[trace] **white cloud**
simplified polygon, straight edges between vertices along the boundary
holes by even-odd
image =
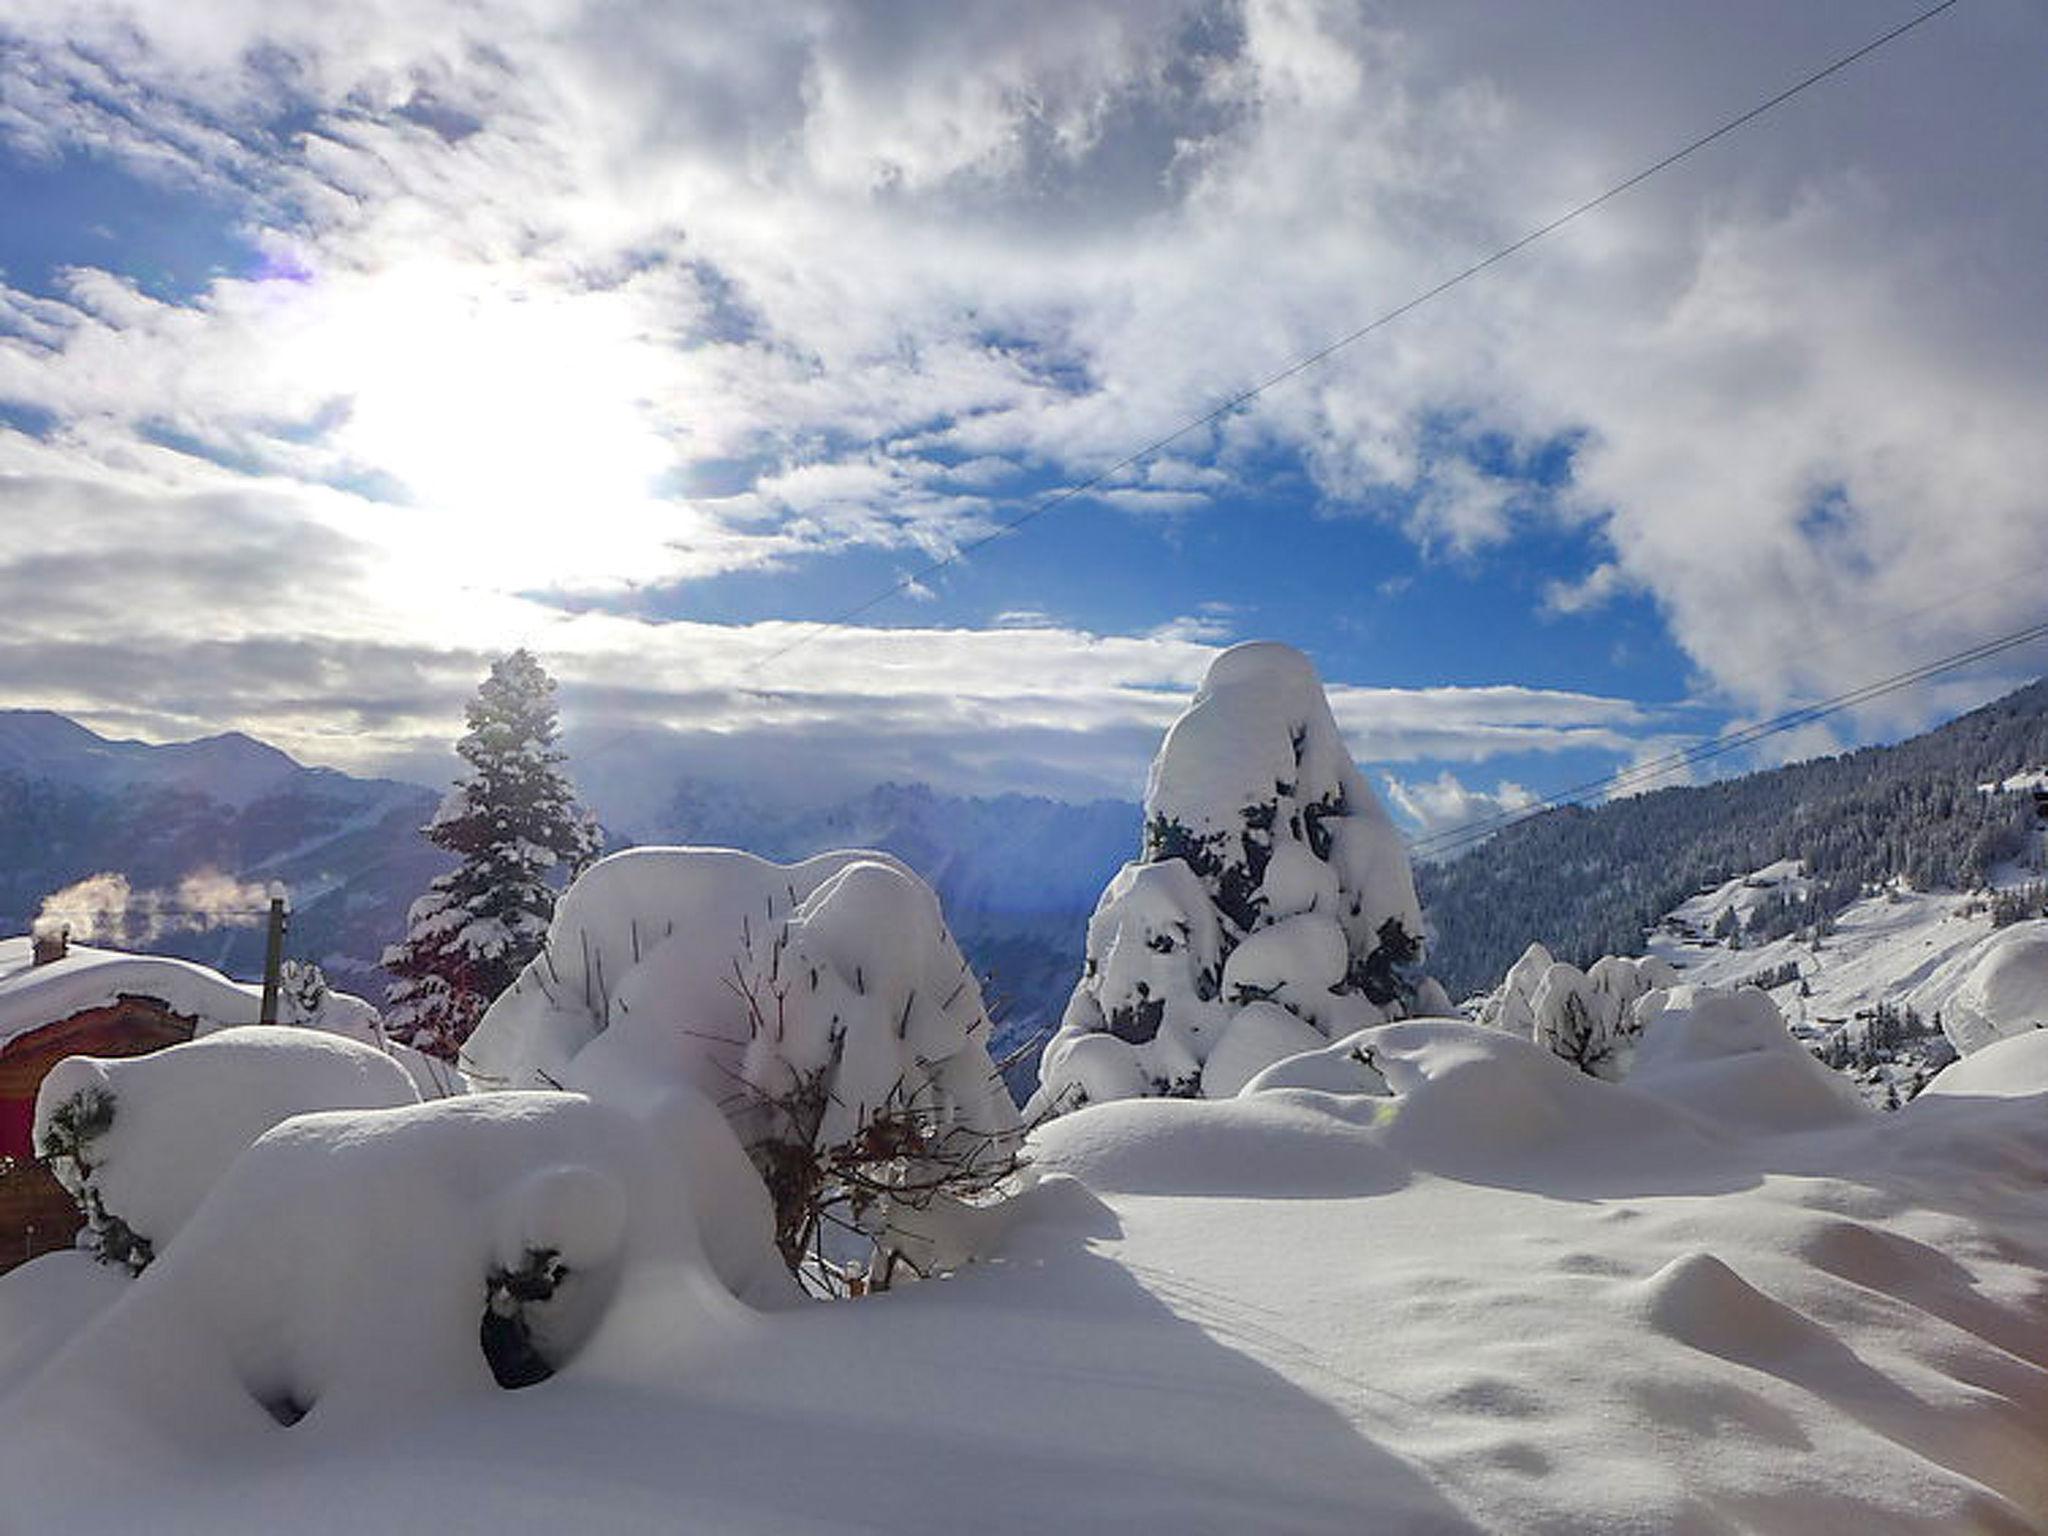
[[[53,0],[10,11],[0,137],[45,158],[82,149],[236,200],[268,265],[176,303],[83,269],[52,299],[0,286],[0,397],[56,413],[47,442],[0,435],[9,506],[75,525],[0,557],[0,579],[38,598],[3,621],[9,647],[131,678],[153,675],[147,627],[101,621],[114,593],[139,601],[140,574],[93,567],[89,548],[165,551],[183,593],[175,645],[215,669],[149,694],[165,721],[199,714],[213,676],[254,686],[241,714],[309,720],[338,647],[425,658],[440,689],[490,647],[568,622],[518,593],[657,585],[864,544],[939,555],[992,526],[1008,472],[1072,483],[1397,302],[1867,35],[1877,24],[1858,6],[1506,7],[1461,1],[1400,14],[1292,0],[1232,4],[594,7],[563,0],[437,5]],[[1545,598],[1563,616],[1626,588],[1651,595],[1710,689],[1758,711],[1893,670],[2027,618],[2048,552],[2048,382],[2037,254],[2048,242],[2048,139],[2032,70],[2048,21],[2025,9],[1959,9],[1756,126],[1213,426],[1094,499],[1195,520],[1270,452],[1299,453],[1334,508],[1382,508],[1426,548],[1509,559],[1532,519],[1594,531],[1603,563]],[[1469,761],[1495,751],[1628,742],[1644,725],[1602,707],[1478,721],[1388,698],[1355,732]],[[1048,675],[1040,719],[1151,721],[1153,690],[1195,666],[1193,650],[1097,693]],[[1542,496],[1498,468],[1561,436],[1577,443],[1570,483]],[[236,553],[273,574],[270,605],[229,602]],[[931,687],[919,706],[980,729],[1000,712]],[[106,710],[111,692],[49,671],[51,690]],[[1151,645],[1216,638],[1223,620],[1198,614]],[[973,665],[974,641],[924,639],[932,663]],[[673,490],[710,465],[740,487],[692,498]],[[819,669],[896,644],[833,642]],[[1925,695],[1858,724],[1876,730],[1931,707]],[[376,481],[404,492],[386,503],[332,489]],[[256,676],[268,654],[299,694]],[[770,629],[714,634],[744,652]],[[1095,757],[1057,771],[1113,778]],[[1072,658],[1095,642],[1053,630]]]
[[[1432,779],[1405,780],[1394,774],[1381,775],[1388,804],[1417,836],[1446,838],[1465,830],[1475,836],[1498,824],[1503,815],[1533,806],[1537,798],[1527,787],[1502,779],[1492,791],[1467,785],[1447,769]],[[1467,844],[1461,842],[1451,851],[1462,851]]]

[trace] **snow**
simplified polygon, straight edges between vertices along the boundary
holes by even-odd
[[[1943,1028],[1960,1052],[1968,1054],[2009,1035],[2048,1028],[2048,920],[2035,919],[2002,928],[1970,952],[1963,970],[1943,1006]]]
[[[49,1070],[36,1097],[35,1136],[39,1151],[45,1151],[54,1113],[79,1094],[104,1094],[112,1097],[112,1125],[85,1148],[86,1173],[70,1156],[53,1159],[53,1171],[74,1194],[89,1187],[102,1210],[159,1250],[181,1229],[231,1163],[262,1134],[294,1115],[325,1109],[378,1109],[410,1104],[419,1097],[409,1076],[383,1052],[328,1034],[292,1027],[248,1025],[131,1058],[67,1057]]]
[[[75,1338],[60,1371],[40,1378],[46,1411],[102,1413],[89,1388],[109,1372],[130,1382],[121,1408],[154,1429],[136,1447],[146,1467],[153,1452],[181,1457],[262,1453],[264,1439],[303,1416],[314,1437],[374,1433],[393,1412],[411,1418],[498,1393],[478,1342],[488,1274],[517,1266],[535,1249],[558,1254],[569,1275],[553,1298],[536,1306],[535,1333],[561,1364],[588,1350],[597,1369],[653,1353],[672,1369],[680,1351],[649,1335],[646,1315],[700,1345],[752,1316],[718,1281],[695,1227],[692,1172],[674,1144],[647,1135],[627,1116],[577,1095],[511,1093],[463,1098],[372,1113],[340,1111],[299,1116],[264,1136],[233,1164],[184,1235]],[[419,1528],[422,1510],[398,1524]]]
[[[0,1280],[0,1480],[15,1529],[344,1532],[363,1527],[621,1531],[1044,1530],[2007,1532],[2048,1525],[2048,1356],[2037,1323],[2048,1267],[2048,1033],[2001,1042],[1958,1066],[1902,1113],[1729,1124],[1711,1094],[1674,1091],[1684,1074],[1750,1055],[1760,1028],[1679,998],[1649,1025],[1631,1084],[1606,1084],[1507,1032],[1439,1018],[1380,1025],[1323,1048],[1377,1061],[1373,1091],[1256,1085],[1234,1099],[1116,1101],[1058,1119],[1032,1135],[1041,1183],[1014,1205],[995,1260],[879,1299],[760,1312],[717,1279],[699,1227],[703,1180],[632,1112],[565,1093],[513,1093],[288,1121],[239,1158],[175,1243],[136,1281],[87,1295],[77,1255],[41,1259]],[[560,1369],[530,1390],[497,1389],[477,1348],[484,1275],[538,1244],[573,1254],[572,1276],[536,1323]],[[2003,1057],[2005,1097],[1978,1092],[1968,1078]]]
[[[2016,773],[1996,783],[1978,785],[1980,792],[1989,793],[2013,793],[2048,790],[2048,768],[2037,768]]]
[[[813,1072],[837,1060],[836,1099],[826,1110],[823,1139],[837,1141],[909,1081],[952,1116],[994,1132],[1013,1126],[1016,1117],[985,1050],[990,1029],[977,983],[951,940],[929,887],[893,858],[866,852],[838,852],[786,867],[731,850],[642,847],[601,860],[563,895],[545,951],[486,1015],[465,1050],[466,1066],[479,1083],[532,1087],[551,1081],[596,1092],[632,1075],[725,1096],[737,1082],[777,1091],[790,1073]]]
[[[1302,1053],[1318,1051],[1328,1045],[1327,1038],[1311,1024],[1272,1002],[1255,1002],[1238,1011],[1202,1067],[1201,1085],[1204,1098],[1232,1097],[1253,1079],[1270,1066]]]
[[[544,949],[483,1017],[464,1050],[464,1067],[480,1087],[560,1085],[608,1102],[641,1103],[652,1089],[691,1089],[719,1102],[753,1164],[769,1172],[789,1153],[862,1148],[869,1128],[884,1120],[915,1120],[917,1148],[886,1157],[859,1154],[888,1192],[846,1214],[883,1254],[903,1256],[920,1269],[949,1265],[973,1247],[980,1219],[947,1195],[928,1201],[922,1191],[941,1166],[994,1179],[1016,1150],[1023,1126],[987,1048],[992,1030],[976,979],[949,934],[933,891],[903,865],[883,855],[847,850],[786,867],[729,849],[641,848],[600,860],[563,894]]]
[[[1860,1119],[1869,1114],[1848,1079],[1823,1065],[1787,1031],[1783,1017],[1767,995],[1753,987],[1729,991],[1691,986],[1649,993],[1640,1007],[1641,1029],[1628,1082],[1633,1088],[1683,1105],[1720,1123],[1751,1130],[1788,1132]]]
[[[1929,1082],[1920,1097],[1939,1096],[2017,1098],[2048,1093],[2048,1031],[2037,1030],[1999,1039],[1947,1066]]]
[[[1628,1076],[1636,1039],[1641,1034],[1644,998],[1678,981],[1678,971],[1660,958],[1603,957],[1584,972],[1567,963],[1555,961],[1541,944],[1532,944],[1508,971],[1501,987],[1482,1001],[1476,1013],[1481,1023],[1534,1042],[1585,1071],[1615,1082]]]

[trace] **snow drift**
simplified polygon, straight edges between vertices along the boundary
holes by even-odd
[[[288,1120],[239,1156],[157,1263],[113,1288],[69,1284],[80,1258],[55,1254],[0,1279],[0,1476],[11,1524],[27,1532],[408,1528],[674,1530],[678,1520],[731,1531],[924,1528],[1498,1532],[2012,1533],[2048,1525],[2048,1362],[2037,1322],[2048,1271],[2048,1031],[2002,1041],[1960,1063],[1897,1116],[1842,1114],[1816,1097],[1737,1124],[1718,1065],[1782,1055],[1753,1002],[1676,990],[1648,1023],[1630,1083],[1605,1083],[1529,1040],[1457,1020],[1414,1019],[1368,1028],[1271,1067],[1234,1099],[1102,1103],[1033,1132],[1041,1185],[1016,1203],[1004,1261],[876,1301],[759,1318],[736,1303],[708,1236],[732,1183],[684,1132],[741,1155],[723,1114],[680,1088],[665,1132],[622,1104],[533,1091]],[[484,1314],[539,1251],[559,1265],[549,1295],[507,1299],[552,1377],[531,1391],[500,1391],[480,1344]],[[750,1229],[754,1263],[776,1265],[760,1208]]]

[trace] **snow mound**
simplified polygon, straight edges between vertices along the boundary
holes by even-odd
[[[1202,1066],[1201,1082],[1203,1098],[1227,1098],[1235,1095],[1251,1081],[1279,1063],[1307,1052],[1319,1052],[1329,1044],[1326,1038],[1310,1024],[1272,1002],[1256,1002],[1239,1011]]]
[[[1958,988],[1949,996],[1942,1015],[1943,1029],[1959,1052],[1967,1055],[2005,1037],[2048,1027],[2048,920],[2033,919],[1998,930],[1980,949]]]
[[[281,1026],[250,1024],[132,1058],[69,1057],[49,1070],[37,1095],[34,1142],[61,1182],[79,1199],[103,1254],[139,1267],[176,1235],[232,1162],[258,1137],[290,1117],[316,1110],[385,1108],[416,1103],[419,1097],[407,1072],[382,1053],[333,1035]]]
[[[1869,1113],[1847,1080],[1823,1066],[1788,1032],[1783,1017],[1767,995],[1753,988],[1726,990],[1688,985],[1653,992],[1640,1004],[1642,1031],[1629,1080],[1630,1087],[1684,1106],[1717,1122],[1753,1131],[1794,1132],[1859,1121]]]
[[[1441,988],[1420,973],[1422,921],[1405,850],[1388,814],[1349,757],[1312,664],[1289,646],[1254,642],[1219,655],[1186,712],[1171,727],[1149,774],[1142,855],[1111,880],[1090,922],[1084,973],[1042,1061],[1038,1112],[1057,1112],[1114,1097],[1229,1093],[1271,1060],[1281,1044],[1314,1045],[1304,1032],[1277,1026],[1269,1010],[1282,1010],[1324,1041],[1410,1013],[1447,1009]],[[1220,1051],[1225,1064],[1211,1075],[1207,1064]]]
[[[586,1350],[604,1361],[734,1332],[748,1315],[719,1280],[696,1225],[699,1179],[677,1147],[624,1113],[572,1094],[504,1092],[371,1112],[336,1111],[296,1117],[260,1138],[236,1161],[180,1237],[71,1347],[62,1380],[30,1388],[41,1393],[94,1377],[123,1383],[134,1410],[161,1424],[189,1424],[218,1445],[305,1421],[323,1431],[376,1424],[399,1403],[411,1409],[507,1386],[485,1348],[490,1315],[508,1321],[548,1368],[566,1368]],[[546,1268],[545,1295],[507,1293],[506,1279]],[[625,1336],[602,1340],[607,1324]]]
[[[1937,1100],[1946,1096],[2014,1098],[2048,1093],[2048,1030],[2034,1030],[1996,1040],[1966,1055],[1936,1074],[1913,1102],[1932,1096]]]
[[[1738,1363],[1764,1368],[1804,1352],[1841,1347],[1825,1329],[1753,1287],[1717,1256],[1695,1250],[1673,1259],[1637,1287],[1633,1299],[1651,1329],[1690,1346]]]
[[[1407,1180],[1407,1169],[1382,1151],[1360,1141],[1359,1128],[1372,1122],[1372,1105],[1261,1094],[1258,1098],[1218,1102],[1135,1099],[1093,1106],[1088,1113],[1060,1117],[1033,1132],[1032,1162],[1043,1178],[1069,1172],[1098,1194],[1289,1198],[1359,1196],[1389,1192]]]
[[[838,851],[785,867],[737,850],[643,847],[608,856],[589,869],[561,895],[542,951],[486,1013],[462,1050],[461,1065],[478,1087],[544,1088],[566,1083],[579,1052],[604,1035],[608,1053],[629,1054],[656,1079],[709,1081],[736,1070],[750,1034],[745,1002],[731,986],[755,941],[834,875],[856,862],[877,862],[910,873],[886,854]]]

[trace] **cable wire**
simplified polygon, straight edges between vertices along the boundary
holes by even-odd
[[[1930,679],[2048,637],[2048,621],[2043,621],[1983,642],[1959,652],[1749,726],[1742,727],[1681,750],[1551,794],[1533,802],[1410,840],[1410,854],[1439,859],[1467,850],[1499,832],[1564,805],[1626,789],[1639,789],[1667,774],[1712,759]]]
[[[1091,477],[1048,496],[1016,516],[971,539],[753,662],[746,673],[755,674],[988,546],[1011,535],[1046,514],[1098,488],[1185,437],[1207,427],[1246,404],[1581,218],[1858,62],[1957,5],[1961,0],[1941,0],[1650,164],[1396,306],[1132,452]]]

